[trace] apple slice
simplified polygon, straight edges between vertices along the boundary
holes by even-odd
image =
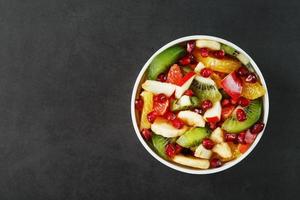
[[[199,62],[195,68],[194,70],[196,73],[200,73],[203,68],[205,68],[205,65],[201,62]]]
[[[224,138],[222,129],[219,127],[217,128],[211,133],[210,138],[213,142],[217,143],[221,143],[224,142]]]
[[[221,110],[222,110],[221,106],[220,101],[218,101],[214,103],[213,107],[207,110],[204,114],[204,116],[203,116],[206,121],[214,123],[215,122],[219,121],[221,118]]]
[[[226,76],[221,82],[221,86],[227,94],[235,100],[237,99],[241,96],[242,90],[242,83],[241,79],[237,76],[235,71]]]
[[[176,86],[175,96],[177,99],[181,97],[184,93],[185,91],[189,89],[190,85],[191,85],[193,80],[195,76],[195,72],[190,72],[186,74],[182,79],[179,85],[180,86]]]
[[[205,122],[203,118],[200,114],[197,113],[192,111],[187,110],[185,111],[181,111],[179,112],[177,117],[181,119],[183,121],[188,125],[190,126],[203,127],[205,126]]]
[[[177,163],[187,166],[202,169],[208,169],[210,165],[210,163],[209,161],[205,159],[201,159],[189,156],[185,156],[180,154],[175,156],[174,157],[172,160]]]
[[[164,94],[169,97],[173,94],[176,88],[176,85],[169,83],[162,82],[151,80],[147,80],[142,84],[142,88],[147,91],[156,94],[160,94],[160,93]]]
[[[180,129],[175,128],[169,121],[163,118],[159,117],[153,122],[155,123],[151,124],[151,129],[155,134],[160,135],[167,138],[176,137],[181,136],[187,130],[187,126],[184,126]]]

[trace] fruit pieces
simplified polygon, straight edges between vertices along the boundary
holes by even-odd
[[[152,137],[152,143],[155,150],[160,156],[166,159],[167,159],[167,157],[165,153],[165,147],[168,143],[169,141],[170,140],[164,137],[159,135],[153,134]]]
[[[181,70],[179,66],[180,65],[175,64],[173,65],[172,65],[169,71],[167,76],[167,80],[166,80],[167,82],[172,84],[179,85],[183,77]]]
[[[208,48],[214,50],[220,50],[221,46],[222,45],[218,42],[210,40],[198,39],[200,40],[196,40],[196,47],[201,48]]]
[[[202,144],[198,146],[195,151],[194,156],[200,158],[206,159],[210,159],[210,158],[212,155],[212,151],[208,149],[206,149]]]
[[[220,101],[216,102],[215,102],[213,106],[205,112],[203,117],[206,121],[215,123],[216,122],[220,120],[221,118],[221,110],[222,110],[221,106]]]
[[[177,117],[179,118],[187,124],[187,125],[192,126],[199,127],[203,127],[205,126],[205,122],[202,116],[199,114],[195,112],[187,110],[183,111],[181,111],[179,112]]]
[[[214,143],[220,143],[224,142],[224,138],[222,129],[219,127],[217,128],[211,133],[210,138]]]
[[[177,139],[176,143],[183,147],[187,148],[199,145],[202,141],[202,140],[210,135],[210,131],[207,128],[203,127],[196,127],[198,128],[194,128],[187,131]]]
[[[204,78],[200,76],[196,76],[193,81],[191,85],[191,88],[196,96],[198,97],[200,102],[204,101],[205,100],[209,100],[213,103],[221,100],[222,96],[218,89],[217,88],[214,81],[212,79],[208,78]]]
[[[241,93],[241,97],[242,96],[248,99],[253,100],[258,98],[264,95],[266,92],[265,88],[259,83],[258,82],[254,83],[251,83],[243,82],[243,88]]]
[[[142,84],[142,88],[145,90],[154,94],[164,94],[169,97],[173,94],[176,88],[177,87],[173,84],[167,83],[156,81],[151,80],[147,80]]]
[[[169,48],[165,50],[159,54],[154,58],[149,66],[148,71],[148,79],[152,80],[156,80],[159,74],[160,74],[164,72],[173,64],[177,62],[177,60],[186,54],[186,49],[178,45],[176,45],[174,46]]]
[[[202,63],[206,66],[205,67],[212,69],[214,71],[216,71],[224,73],[230,73],[238,69],[241,65],[241,63],[237,60],[229,57],[225,57],[221,59],[210,56],[204,57],[201,54],[201,50],[199,49],[195,49],[193,52],[193,54],[197,61]]]
[[[227,159],[232,157],[232,154],[230,146],[225,142],[217,144],[216,144],[212,150],[213,152],[218,154],[221,157]]]
[[[258,121],[261,115],[262,109],[262,104],[261,100],[257,99],[252,101],[251,101],[250,105],[244,108],[247,118],[245,121],[239,121],[236,119],[236,115],[233,114],[227,119],[225,121],[222,125],[222,129],[229,133],[239,133],[249,128]]]
[[[176,86],[175,96],[176,98],[180,98],[184,93],[185,91],[189,89],[189,88],[192,83],[195,76],[195,72],[190,72],[188,73],[183,77],[179,83],[179,86]]]
[[[140,120],[140,130],[144,129],[148,129],[152,126],[151,125],[147,119],[147,115],[152,111],[153,107],[153,94],[151,92],[143,91],[140,95],[143,100],[143,107]]]
[[[224,78],[221,82],[221,86],[228,95],[234,99],[234,100],[239,98],[241,96],[242,90],[242,83],[241,79],[237,76],[235,72],[232,72]]]
[[[168,120],[161,117],[157,117],[154,122],[155,123],[151,124],[151,129],[155,134],[160,135],[167,138],[176,137],[180,136],[181,135],[186,132],[187,128],[188,127],[184,126],[180,129],[175,128]]]
[[[185,156],[180,154],[173,157],[175,158],[171,159],[176,163],[183,165],[200,169],[208,169],[210,165],[209,161],[205,159],[201,159],[189,156]]]

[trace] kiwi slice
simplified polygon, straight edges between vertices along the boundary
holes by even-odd
[[[176,143],[183,147],[188,148],[196,146],[200,144],[204,138],[205,138],[209,136],[211,132],[207,128],[203,127],[197,127],[199,128],[194,128],[189,130],[182,135],[177,139]]]
[[[168,70],[171,65],[177,62],[178,59],[185,55],[186,51],[185,48],[182,47],[178,45],[173,46],[165,50],[156,56],[152,61],[148,69],[148,79],[152,80],[156,80],[159,74],[160,74]]]
[[[260,99],[258,99],[251,101],[251,102],[244,110],[246,114],[247,118],[246,120],[241,122],[237,120],[236,115],[234,114],[226,120],[225,121],[222,125],[222,130],[223,128],[226,132],[233,133],[239,133],[249,128],[257,122],[260,118],[262,110],[262,103]]]
[[[152,137],[152,143],[155,150],[160,156],[166,159],[167,159],[167,157],[165,153],[165,146],[169,143],[169,139],[159,135],[153,134]]]
[[[213,102],[213,103],[221,100],[222,99],[222,95],[221,94],[216,86],[215,82],[211,79],[209,78],[205,78],[198,76],[196,76],[191,85],[191,88],[195,94],[199,99],[200,103],[201,102],[205,100],[209,100]]]

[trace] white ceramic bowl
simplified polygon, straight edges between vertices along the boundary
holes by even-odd
[[[194,35],[180,38],[173,41],[165,45],[155,52],[145,64],[141,70],[135,82],[134,87],[132,92],[131,105],[131,112],[132,122],[137,136],[144,147],[152,156],[160,162],[169,167],[176,170],[187,173],[192,174],[207,174],[216,173],[230,168],[235,165],[241,161],[250,154],[257,144],[261,138],[263,134],[264,130],[259,134],[253,143],[247,151],[243,155],[236,159],[228,162],[218,168],[202,170],[200,169],[195,169],[175,164],[177,163],[170,162],[162,158],[158,155],[148,145],[144,140],[139,130],[137,122],[135,107],[135,100],[137,96],[140,89],[141,81],[149,65],[154,58],[160,53],[166,49],[176,44],[192,40],[203,39],[213,40],[230,46],[242,53],[249,59],[255,71],[259,77],[262,84],[266,88],[266,93],[263,98],[263,121],[266,127],[268,117],[269,109],[269,100],[267,88],[265,81],[261,72],[256,64],[251,57],[238,46],[226,40],[216,37],[204,35]]]

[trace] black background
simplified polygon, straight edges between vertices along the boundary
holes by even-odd
[[[300,74],[299,38],[300,32],[300,4],[298,0],[284,1],[195,1],[132,1],[88,0],[84,1],[68,0],[0,0],[0,199],[124,199],[291,199],[298,199],[300,158],[299,128]],[[260,68],[267,82],[270,98],[270,115],[265,134],[253,153],[235,167],[218,174],[201,176],[181,173],[165,167],[148,154],[137,138],[133,129],[130,116],[130,100],[132,88],[139,71],[150,56],[163,45],[177,38],[194,34],[207,34],[221,37],[237,44],[252,56]]]

